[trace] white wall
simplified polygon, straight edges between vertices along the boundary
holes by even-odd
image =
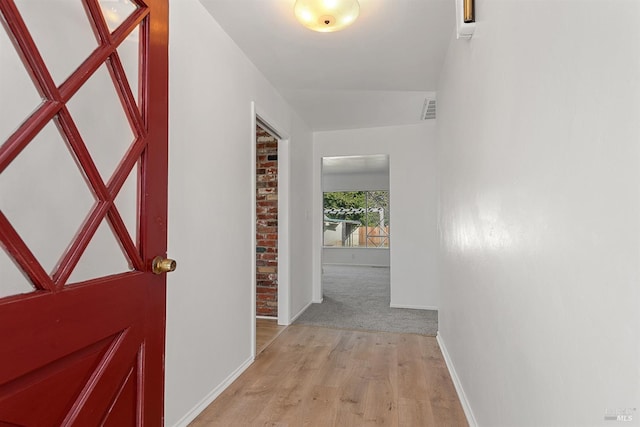
[[[640,401],[640,31],[640,3],[636,1],[519,1],[477,0],[477,31],[470,41],[452,40],[438,90],[438,136],[440,179],[440,212],[442,297],[440,315],[440,335],[479,426],[592,426],[616,424],[604,420],[606,409],[638,408]],[[634,412],[628,425],[640,425],[640,413]]]
[[[438,279],[436,266],[437,246],[436,172],[435,157],[435,122],[427,122],[417,125],[398,126],[323,132],[314,132],[313,173],[313,259],[314,301],[321,300],[320,267],[321,263],[322,229],[321,157],[376,154],[388,154],[390,163],[389,181],[390,185],[391,243],[390,263],[391,267],[391,304],[395,306],[425,308],[433,308],[439,306]]]
[[[306,125],[299,120],[295,120],[291,129],[293,135],[290,154],[290,215],[289,219],[290,227],[289,240],[291,257],[290,264],[290,313],[293,320],[312,302],[312,288],[311,284],[312,270],[312,245],[313,227],[311,214],[312,210],[312,177],[310,173],[312,169],[312,137]]]
[[[389,190],[389,174],[384,172],[370,173],[334,173],[322,175],[322,192],[355,191],[366,191]]]
[[[329,264],[353,265],[368,266],[373,266],[390,267],[390,250],[381,248],[361,248],[339,247],[333,248],[325,246],[322,250],[322,264]]]
[[[194,407],[214,396],[218,387],[251,358],[251,302],[253,287],[251,272],[255,249],[252,245],[251,171],[255,166],[251,153],[251,101],[272,120],[284,129],[290,138],[291,174],[301,178],[291,181],[290,191],[295,200],[290,209],[290,243],[293,248],[290,275],[291,279],[290,312],[294,315],[312,299],[309,281],[311,265],[308,243],[311,231],[310,212],[311,181],[301,172],[310,166],[312,136],[308,129],[196,0],[171,1],[170,20],[170,127],[169,255],[179,261],[179,269],[168,277],[166,372],[166,426],[188,420]]]

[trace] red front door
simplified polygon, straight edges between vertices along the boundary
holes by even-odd
[[[163,424],[163,364],[165,317],[165,275],[152,273],[152,259],[166,256],[168,63],[168,0],[0,0],[0,211],[0,426],[159,426]]]

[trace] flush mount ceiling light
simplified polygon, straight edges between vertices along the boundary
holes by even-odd
[[[315,31],[324,32],[331,32],[338,31],[348,26],[358,17],[359,11],[359,4],[357,0],[296,0],[294,11],[296,17],[304,26]]]

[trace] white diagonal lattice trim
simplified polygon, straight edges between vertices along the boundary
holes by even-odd
[[[384,212],[384,208],[367,208],[369,209],[363,208],[329,208],[324,210],[324,214],[343,215],[360,214],[368,212],[376,212],[380,213]]]

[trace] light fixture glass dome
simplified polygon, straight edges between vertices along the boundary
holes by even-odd
[[[357,0],[296,0],[294,11],[296,18],[305,26],[315,31],[324,32],[332,32],[341,30],[351,24],[358,17],[359,11],[359,4]]]

